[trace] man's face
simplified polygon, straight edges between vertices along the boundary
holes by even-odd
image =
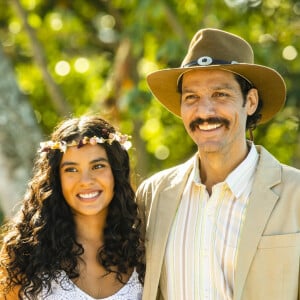
[[[225,152],[234,154],[245,145],[245,129],[247,116],[253,114],[256,109],[258,101],[257,93],[255,89],[249,90],[245,104],[240,86],[234,77],[233,73],[221,70],[193,70],[183,74],[182,84],[181,107],[181,115],[185,128],[198,147],[200,153],[221,153]]]

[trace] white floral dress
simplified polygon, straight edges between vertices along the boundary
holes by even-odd
[[[61,272],[59,280],[52,282],[51,287],[51,292],[48,294],[46,288],[37,299],[41,300],[100,300],[92,297],[87,294],[76,286],[68,277],[65,272]],[[105,298],[101,298],[101,300],[141,300],[142,298],[142,286],[138,279],[138,275],[136,271],[134,271],[128,281],[118,292],[111,296]]]

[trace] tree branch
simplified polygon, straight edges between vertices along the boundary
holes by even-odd
[[[27,13],[23,8],[19,0],[10,0],[23,23],[24,28],[27,33],[32,47],[33,53],[34,58],[41,72],[47,89],[54,107],[59,115],[63,116],[67,115],[72,111],[69,105],[66,101],[59,87],[55,82],[50,73],[48,72],[47,63],[42,47],[39,42],[33,29],[30,25],[27,20]]]

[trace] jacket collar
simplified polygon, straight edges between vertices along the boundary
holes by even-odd
[[[260,156],[254,180],[252,192],[251,192],[246,212],[247,216],[243,225],[239,246],[237,258],[234,285],[234,300],[241,299],[242,293],[251,263],[255,255],[260,240],[270,215],[279,197],[272,189],[273,187],[281,182],[281,167],[278,161],[262,147],[256,146]]]

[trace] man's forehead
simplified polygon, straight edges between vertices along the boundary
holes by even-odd
[[[183,80],[187,78],[206,78],[207,76],[214,77],[219,78],[217,77],[222,77],[226,78],[234,79],[234,73],[230,71],[222,69],[192,69],[182,74],[182,78]]]
[[[214,72],[200,71],[201,72],[195,71],[189,72],[183,75],[182,80],[182,90],[184,90],[194,85],[198,86],[202,84],[207,87],[213,87],[217,89],[222,88],[232,88],[236,86],[237,82],[235,79],[234,74],[230,72],[220,70],[214,70]]]

